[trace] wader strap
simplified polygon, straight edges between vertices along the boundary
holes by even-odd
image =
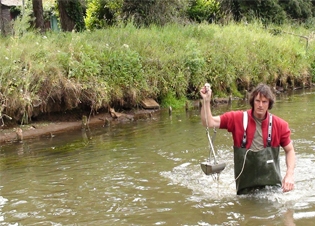
[[[245,148],[246,146],[247,138],[246,131],[248,123],[248,115],[247,111],[244,111],[243,114],[243,121],[244,133],[242,141],[242,146],[240,147]],[[272,126],[272,114],[269,114],[269,120],[268,129],[267,146],[270,147],[271,145]]]
[[[244,111],[243,114],[243,121],[244,133],[242,141],[242,148],[245,148],[246,146],[247,139],[246,135],[246,131],[248,122],[248,115],[247,111]]]
[[[272,114],[269,114],[269,120],[268,133],[267,142],[267,146],[270,147],[271,145],[271,141],[272,127]]]

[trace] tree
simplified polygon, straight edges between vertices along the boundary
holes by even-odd
[[[113,24],[117,23],[121,15],[122,6],[124,0],[89,0],[87,4],[85,22],[87,29],[93,30],[94,29],[98,29],[113,25]]]
[[[312,17],[312,0],[280,0],[279,2],[290,18],[297,20],[302,20],[302,21]]]
[[[83,15],[83,11],[81,3],[79,0],[58,0],[58,8],[60,19],[61,29],[64,31],[73,31],[71,30],[81,31],[85,29],[85,27]]]
[[[35,19],[35,28],[39,29],[41,33],[45,31],[45,25],[43,13],[43,9],[42,0],[32,0],[33,7],[33,11]]]
[[[265,24],[271,23],[275,23],[280,24],[284,23],[287,17],[285,11],[281,7],[279,4],[278,0],[261,0],[249,1],[247,0],[229,1],[226,0],[221,3],[223,4],[227,4],[232,2],[231,6],[232,8],[231,9],[235,19],[238,21],[244,19],[248,21],[259,19]]]
[[[4,23],[2,13],[2,5],[1,0],[0,1],[0,27],[1,35],[5,35],[4,28]]]
[[[75,25],[75,23],[67,13],[66,7],[68,6],[68,1],[70,0],[58,0],[58,8],[60,20],[61,29],[64,31],[72,31],[74,29]]]

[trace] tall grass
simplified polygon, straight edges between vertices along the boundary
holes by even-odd
[[[30,32],[20,36],[0,38],[0,100],[1,104],[0,112],[13,117],[17,122],[26,123],[38,114],[85,108],[95,111],[110,106],[131,108],[137,106],[143,98],[151,97],[162,103],[164,99],[170,99],[175,98],[179,100],[199,98],[199,88],[207,81],[211,83],[215,96],[224,96],[231,95],[240,96],[244,89],[248,90],[259,82],[265,82],[273,86],[282,86],[286,88],[309,85],[314,82],[315,60],[313,43],[310,39],[307,50],[305,40],[294,34],[310,37],[311,32],[300,27],[281,27],[286,33],[273,34],[274,28],[266,29],[258,23],[245,25],[239,24],[232,24],[225,26],[204,24],[183,26],[175,24],[168,25],[162,28],[155,26],[139,29],[130,24],[92,32],[74,33],[47,33],[43,36]]]

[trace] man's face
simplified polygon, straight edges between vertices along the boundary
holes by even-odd
[[[264,119],[269,106],[269,99],[268,99],[264,96],[259,93],[254,99],[254,116],[259,119]]]

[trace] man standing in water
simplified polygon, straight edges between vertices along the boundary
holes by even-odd
[[[290,136],[290,130],[287,122],[277,116],[270,114],[268,110],[272,109],[275,99],[270,87],[264,84],[260,84],[250,93],[249,101],[251,109],[244,111],[233,111],[227,112],[219,116],[213,116],[211,111],[210,104],[212,92],[208,83],[200,91],[203,101],[201,112],[201,118],[202,122],[205,127],[214,127],[227,130],[232,133],[234,142],[234,171],[236,184],[237,194],[245,194],[262,189],[268,186],[282,187],[283,192],[287,192],[294,189],[295,151]],[[284,149],[286,158],[286,164],[287,168],[285,176],[281,179],[279,160],[279,154],[280,146]]]

